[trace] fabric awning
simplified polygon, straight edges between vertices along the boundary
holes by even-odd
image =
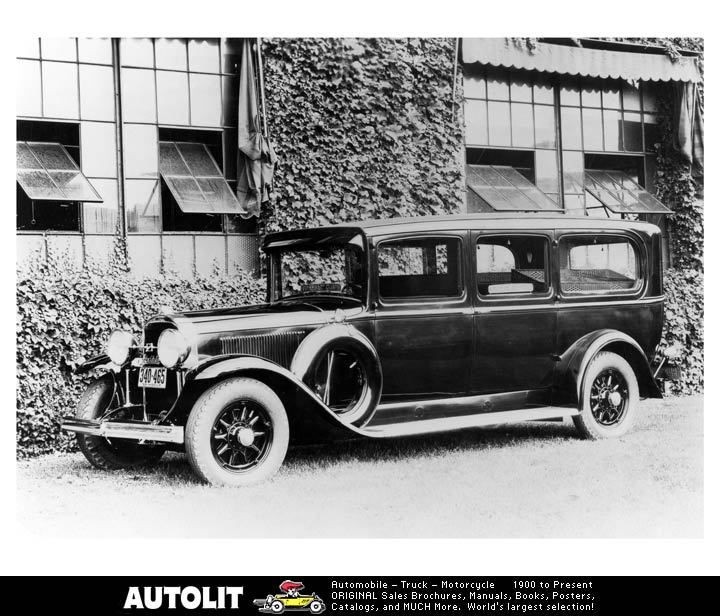
[[[681,56],[673,61],[666,54],[641,53],[608,49],[595,49],[540,42],[531,50],[506,38],[464,38],[462,42],[462,59],[465,64],[477,63],[498,67],[522,69],[552,73],[631,81],[665,81],[698,82],[701,78],[696,58]]]
[[[560,211],[560,207],[515,169],[508,166],[466,165],[466,180],[471,211]]]
[[[159,142],[159,165],[161,174],[181,210],[186,213],[227,214],[241,214],[245,213],[206,146],[201,143],[177,142]]]
[[[644,189],[625,173],[620,171],[596,171],[590,170],[585,172],[584,180],[585,190],[596,199],[605,207],[611,211],[620,214],[630,213],[641,214],[668,214],[673,212],[656,198]]]
[[[34,142],[16,141],[17,181],[30,199],[49,201],[77,201],[102,203],[103,200],[80,170],[65,148],[58,143]]]

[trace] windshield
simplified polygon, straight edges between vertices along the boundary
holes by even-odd
[[[271,301],[276,301],[293,298],[330,298],[363,300],[365,291],[365,257],[361,239],[357,237],[348,242],[320,246],[311,244],[274,250],[272,256],[273,272],[274,278]]]

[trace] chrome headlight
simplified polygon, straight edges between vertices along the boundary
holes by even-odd
[[[175,368],[184,362],[188,357],[191,351],[191,346],[189,342],[181,332],[176,329],[166,329],[160,335],[157,346],[158,358],[163,365],[168,368]]]
[[[129,356],[131,347],[135,346],[135,340],[133,336],[130,332],[123,330],[114,330],[108,340],[106,347],[106,353],[114,364],[121,366],[127,361]]]

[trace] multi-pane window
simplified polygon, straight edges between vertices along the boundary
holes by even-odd
[[[121,39],[120,46],[121,81],[123,97],[123,128],[125,159],[125,193],[129,232],[150,233],[165,231],[231,231],[244,230],[234,216],[226,216],[208,211],[200,213],[189,206],[187,197],[192,183],[197,191],[197,182],[168,181],[168,174],[163,172],[161,142],[188,142],[206,146],[222,181],[222,186],[215,186],[216,180],[203,180],[207,190],[198,192],[199,201],[209,203],[203,195],[212,193],[211,201],[234,202],[235,168],[235,152],[237,140],[237,50],[232,43],[218,39]],[[179,185],[185,186],[188,190],[178,191]]]
[[[477,242],[476,257],[477,261],[476,278],[478,293],[483,296],[523,295],[542,294],[548,292],[547,257],[549,250],[548,238],[530,235],[493,235],[480,237]]]
[[[64,38],[33,38],[23,40],[18,53],[18,81],[17,96],[18,140],[22,140],[32,123],[34,136],[26,140],[63,144],[101,198],[99,202],[84,201],[81,206],[77,200],[66,207],[62,216],[51,215],[56,210],[44,208],[40,216],[36,207],[36,215],[25,220],[19,213],[18,223],[22,229],[49,230],[82,230],[86,233],[112,234],[116,230],[118,218],[118,195],[115,126],[115,103],[111,40],[106,38],[86,39]],[[18,189],[18,207],[23,211],[27,210],[19,204],[27,197],[25,191]]]

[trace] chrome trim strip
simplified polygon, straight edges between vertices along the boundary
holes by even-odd
[[[562,417],[568,417],[580,414],[576,408],[547,406],[538,408],[484,413],[466,416],[421,420],[376,426],[367,426],[361,430],[367,436],[379,438],[388,438],[454,431],[470,428],[512,422],[546,420]],[[464,400],[472,400],[473,396]]]
[[[559,302],[532,304],[514,304],[490,306],[483,306],[475,307],[474,314],[482,314],[492,312],[531,310],[566,309],[571,308],[603,307],[623,305],[654,304],[661,303],[665,300],[664,296],[658,297],[629,300],[602,301],[586,302]]]
[[[65,418],[60,428],[67,431],[86,434],[108,438],[128,439],[140,441],[144,440],[180,444],[184,443],[184,428],[180,426],[175,426],[129,423],[107,421],[103,422],[73,418]]]

